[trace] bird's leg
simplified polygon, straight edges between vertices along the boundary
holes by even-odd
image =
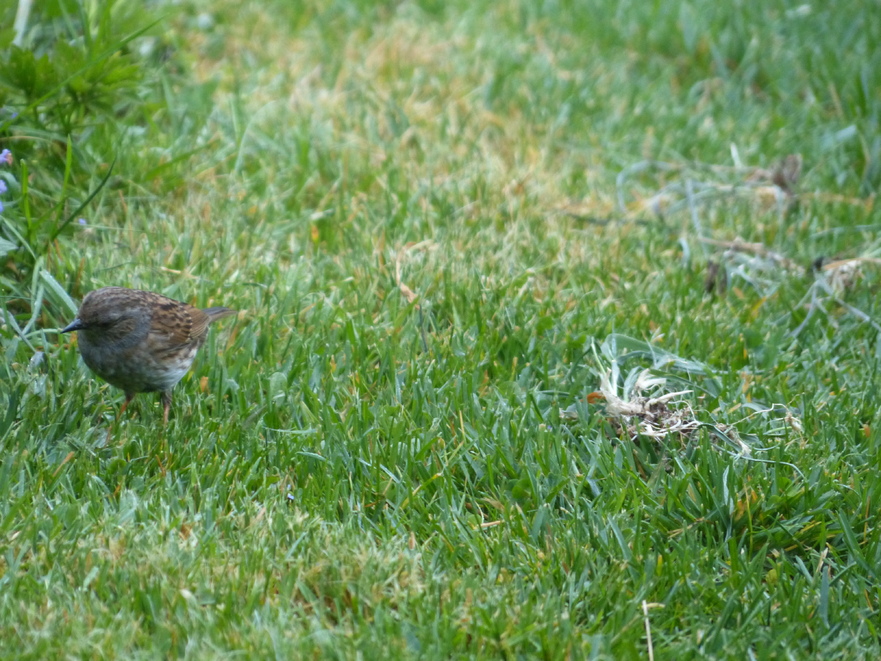
[[[116,419],[117,422],[121,417],[133,399],[136,393],[130,392],[125,393],[125,400],[118,413]]]
[[[167,391],[161,393],[161,400],[163,407],[164,411],[163,416],[163,425],[166,426],[168,422],[169,412],[171,404],[172,398],[171,393]]]
[[[125,392],[125,400],[118,413],[113,423],[108,430],[107,436],[105,441],[105,445],[108,444],[111,438],[114,427],[118,422],[134,397],[136,393],[132,392]]]

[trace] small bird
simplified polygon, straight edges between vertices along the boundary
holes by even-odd
[[[209,323],[237,313],[225,307],[215,307],[202,310],[155,293],[118,287],[105,287],[91,292],[84,298],[76,317],[61,333],[78,331],[79,348],[85,364],[101,378],[125,392],[125,401],[116,418],[122,415],[136,393],[160,391],[164,410],[163,423],[167,424],[172,397],[171,391],[191,367],[198,349],[206,340]]]

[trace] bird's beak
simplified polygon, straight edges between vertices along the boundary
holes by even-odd
[[[75,318],[70,324],[60,331],[62,333],[66,333],[83,329],[85,326],[79,318]]]

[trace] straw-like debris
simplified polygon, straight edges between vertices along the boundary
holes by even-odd
[[[704,244],[726,249],[723,258],[729,258],[736,254],[744,254],[753,256],[762,260],[767,264],[800,275],[805,272],[804,267],[784,255],[769,249],[761,243],[747,242],[739,237],[732,241],[725,241],[703,237],[699,240]]]
[[[877,265],[881,260],[870,258],[854,258],[837,260],[822,264],[819,271],[826,279],[831,289],[836,295],[840,295],[853,288],[864,276],[862,266],[867,263]]]
[[[609,372],[601,378],[600,390],[605,400],[605,410],[620,435],[625,435],[632,441],[636,441],[640,436],[658,439],[663,439],[672,436],[682,441],[686,440],[701,426],[688,402],[680,397],[693,392],[689,390],[680,391],[651,396],[642,393],[660,390],[666,383],[665,379],[653,377],[648,370],[643,370],[629,390],[620,396]]]
[[[783,158],[770,169],[756,168],[748,178],[750,182],[770,183],[780,189],[787,196],[795,196],[803,164],[803,160],[800,154],[790,154]]]

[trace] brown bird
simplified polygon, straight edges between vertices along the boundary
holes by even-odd
[[[97,375],[125,392],[125,401],[117,417],[121,416],[136,393],[159,391],[164,410],[163,423],[167,423],[172,398],[171,391],[191,367],[198,349],[206,340],[209,323],[237,313],[225,307],[215,307],[202,310],[155,293],[118,287],[106,287],[91,292],[85,297],[74,320],[60,332],[78,331],[78,343],[84,362]]]

